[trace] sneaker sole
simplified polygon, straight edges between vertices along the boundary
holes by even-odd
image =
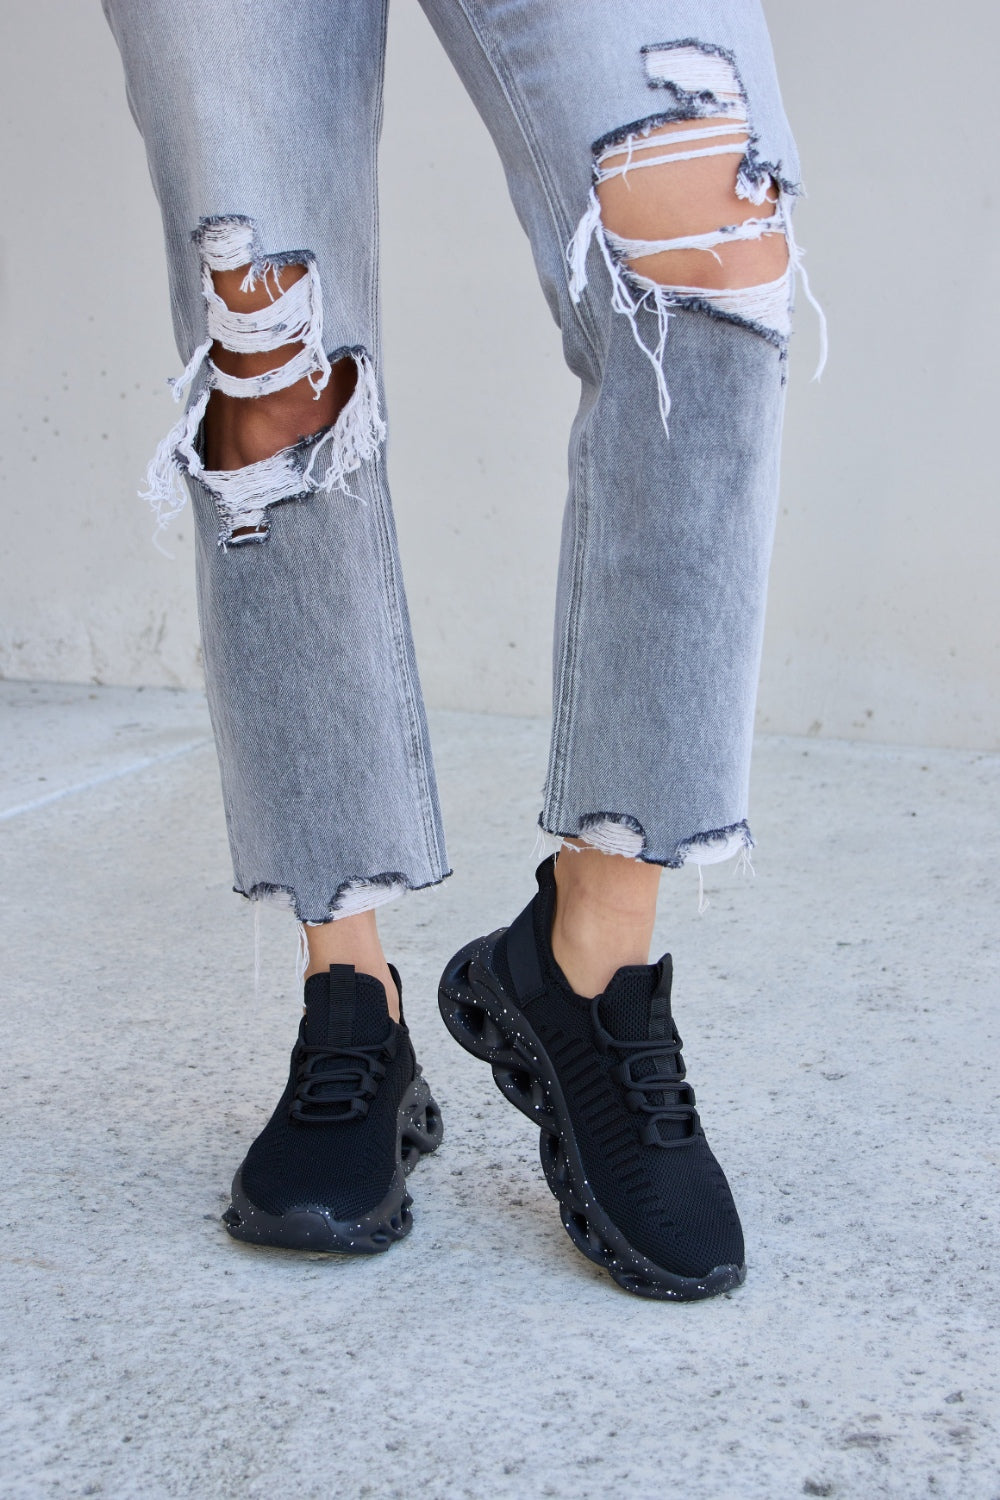
[[[381,1202],[365,1214],[350,1220],[337,1220],[325,1206],[305,1204],[280,1215],[271,1214],[254,1205],[242,1187],[242,1165],[234,1178],[231,1192],[232,1202],[221,1218],[231,1237],[252,1244],[282,1248],[357,1255],[382,1253],[410,1233],[412,1226],[412,1199],[406,1189],[406,1177],[423,1155],[437,1150],[443,1135],[441,1116],[425,1079],[419,1073],[402,1097],[397,1116],[396,1168],[390,1188]]]
[[[509,1000],[490,964],[493,946],[503,930],[474,941],[457,953],[444,972],[439,989],[439,1008],[446,1027],[458,1043],[473,1056],[491,1064],[495,1083],[506,1099],[540,1127],[540,1156],[547,1183],[559,1203],[562,1223],[578,1251],[608,1271],[617,1284],[633,1294],[659,1300],[700,1300],[731,1290],[745,1281],[746,1265],[719,1265],[702,1277],[681,1276],[656,1264],[635,1248],[605,1212],[590,1190],[561,1087],[549,1056],[521,1010]]]

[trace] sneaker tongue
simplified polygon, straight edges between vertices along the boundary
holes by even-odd
[[[332,965],[328,974],[313,975],[306,981],[304,998],[306,1009],[304,1039],[308,1046],[329,1047],[332,1052],[342,1048],[382,1042],[389,1034],[390,1024],[384,986],[372,976],[357,973],[351,965]]]
[[[672,965],[671,957],[668,953],[655,965],[628,967],[617,970],[600,1001],[598,1011],[601,1023],[612,1037],[624,1042],[668,1040],[672,1035],[670,1000]]]

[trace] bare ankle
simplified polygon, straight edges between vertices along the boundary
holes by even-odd
[[[648,964],[661,868],[576,845],[558,856],[555,867],[557,899],[551,939],[553,955],[574,992],[589,998],[603,991],[619,967]]]
[[[399,994],[381,946],[374,910],[315,926],[305,926],[309,957],[306,972],[307,979],[314,974],[326,972],[331,964],[351,964],[360,973],[371,975],[384,985],[390,1016],[398,1022],[400,1014]]]

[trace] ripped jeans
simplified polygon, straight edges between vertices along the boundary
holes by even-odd
[[[569,439],[569,481],[556,600],[553,726],[541,828],[669,867],[719,861],[753,844],[746,818],[750,752],[776,494],[792,284],[798,265],[789,209],[799,186],[796,153],[780,101],[769,40],[757,0],[421,0],[495,142],[582,400]],[[191,497],[197,530],[198,595],[206,674],[237,888],[251,898],[278,896],[311,923],[367,909],[402,890],[439,882],[449,871],[385,474],[377,266],[376,155],[381,119],[386,0],[105,0],[164,219],[176,339],[188,368],[174,386],[184,410],[150,466],[148,495],[164,523]],[[201,424],[212,390],[249,400],[307,378],[319,393],[343,360],[357,367],[353,392],[331,426],[242,469],[208,469]],[[734,178],[731,221],[624,233],[647,184],[721,156]],[[713,274],[682,284],[669,280],[670,256],[691,249],[714,267],[726,246],[773,236],[788,251],[776,275],[749,286]],[[212,349],[267,352],[292,344],[294,355],[263,374],[239,378],[217,366]],[[214,288],[213,272],[243,270],[243,288],[270,288],[255,311],[232,310]],[[292,265],[299,278],[283,288],[278,273]]]

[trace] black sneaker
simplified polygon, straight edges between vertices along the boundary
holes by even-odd
[[[701,1299],[731,1289],[745,1280],[743,1235],[729,1186],[706,1141],[686,1076],[670,1008],[671,960],[667,954],[656,965],[619,968],[605,991],[592,1000],[574,994],[552,956],[550,937],[555,906],[554,859],[549,858],[537,870],[539,892],[509,927],[472,942],[455,955],[442,977],[438,1000],[445,1024],[456,1040],[472,1054],[491,1063],[495,1081],[506,1098],[540,1126],[541,1162],[570,1237],[584,1255],[606,1268],[619,1285],[636,1294],[659,1299]]]
[[[312,975],[305,984],[305,1012],[292,1056],[289,1082],[269,1122],[251,1146],[233,1181],[231,1203],[222,1220],[233,1237],[262,1245],[357,1254],[381,1253],[410,1232],[412,1219],[405,1178],[422,1154],[435,1150],[442,1138],[441,1117],[416,1059],[405,1022],[391,1021],[382,982],[347,965],[330,965],[329,974]],[[400,976],[389,966],[399,991]]]

